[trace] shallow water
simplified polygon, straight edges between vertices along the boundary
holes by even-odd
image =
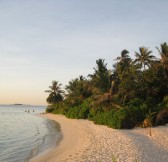
[[[26,106],[12,105],[8,106],[4,105],[0,105],[0,162],[25,162],[27,161],[38,154],[39,154],[55,145],[59,141],[61,137],[60,132],[59,125],[54,121],[39,117],[34,114],[38,114],[45,111],[45,107],[30,106]],[[27,112],[29,109],[29,113]]]

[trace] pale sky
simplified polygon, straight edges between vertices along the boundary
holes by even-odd
[[[130,51],[130,56],[133,57],[135,52],[141,46],[149,47],[157,57],[158,51],[154,48],[164,42],[168,42],[168,8],[168,0],[0,0],[0,104],[9,104],[18,103],[40,105],[46,105],[46,98],[48,94],[43,92],[51,85],[52,80],[56,80],[64,85],[68,84],[68,81],[82,75],[86,76],[93,72],[93,68],[97,59],[101,58],[105,59],[108,64],[108,68],[112,69],[113,60],[120,55],[121,50],[126,49]]]

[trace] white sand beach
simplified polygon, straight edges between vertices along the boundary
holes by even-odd
[[[61,140],[58,146],[45,154],[42,155],[31,160],[31,162],[111,162],[114,156],[117,160],[117,162],[136,162],[134,161],[143,162],[168,162],[168,126],[161,126],[152,128],[152,136],[149,136],[149,129],[138,128],[131,130],[118,130],[110,128],[106,126],[96,125],[93,122],[86,120],[69,119],[61,115],[45,114],[40,117],[45,117],[54,120],[60,124],[63,135],[63,140]]]

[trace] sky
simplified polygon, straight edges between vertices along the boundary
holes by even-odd
[[[145,46],[152,50],[154,55],[159,57],[158,52],[155,47],[164,42],[168,42],[168,23],[167,19],[168,11],[167,9],[168,5],[168,0],[79,0],[0,0],[0,104],[10,104],[17,103],[37,105],[46,105],[46,99],[48,94],[43,92],[50,86],[52,81],[56,80],[63,84],[62,89],[70,80],[82,75],[86,77],[89,74],[93,73],[93,69],[96,65],[96,60],[100,58],[105,59],[108,68],[111,69],[115,58],[119,56],[122,50],[126,49],[130,52],[130,56],[133,58],[135,53],[141,46]]]

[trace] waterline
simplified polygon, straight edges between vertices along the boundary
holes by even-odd
[[[45,107],[34,107],[28,106],[30,107],[22,106],[13,106],[9,105],[11,106],[0,106],[0,161],[2,162],[6,161],[11,162],[18,162],[29,161],[32,157],[36,156],[41,153],[56,145],[60,138],[60,129],[58,124],[54,121],[39,117],[39,116],[35,115],[36,112],[37,114],[45,111]],[[31,112],[29,113],[25,112],[25,110],[29,110]],[[35,113],[33,113],[34,109]]]

